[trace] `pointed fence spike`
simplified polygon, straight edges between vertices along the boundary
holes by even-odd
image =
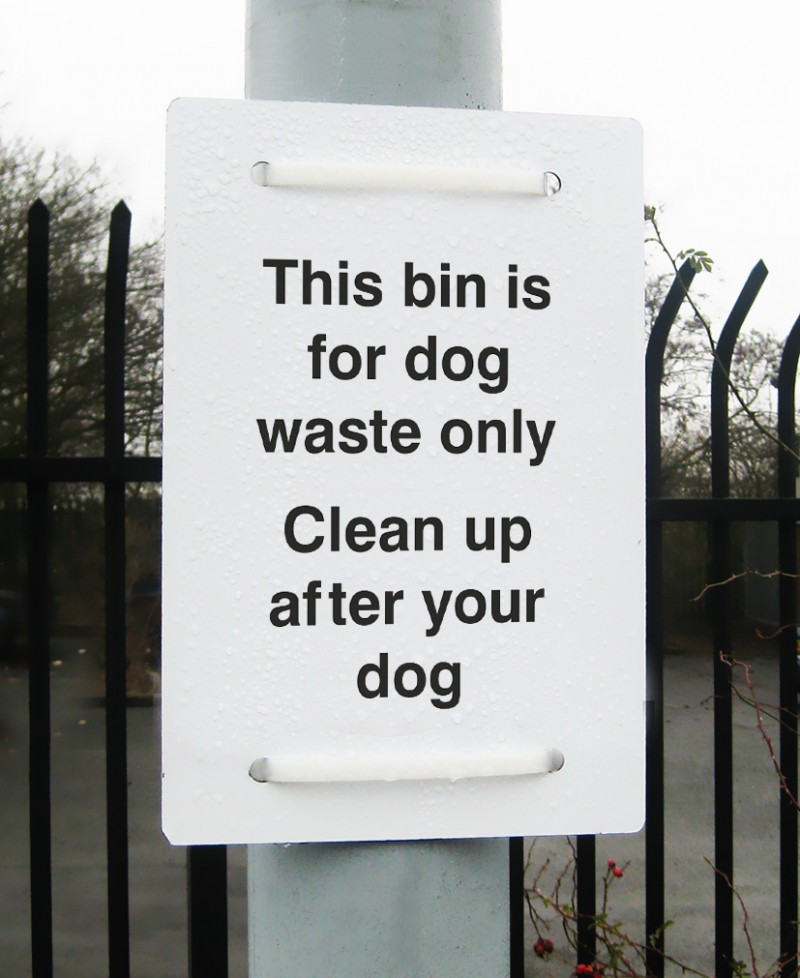
[[[123,198],[122,200],[121,198],[112,211],[112,220],[117,219],[126,219],[130,222],[131,212]]]
[[[40,198],[37,198],[33,204],[29,207],[28,214],[29,220],[42,220],[49,219],[49,209]]]

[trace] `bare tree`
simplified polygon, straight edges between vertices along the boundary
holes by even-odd
[[[49,449],[52,453],[87,455],[103,451],[103,338],[102,333],[107,229],[112,205],[101,172],[95,164],[83,168],[67,156],[46,154],[19,140],[0,142],[0,443],[3,454],[14,455],[25,452],[25,333],[27,237],[27,209],[39,197],[50,210],[50,382]],[[159,450],[161,430],[162,255],[159,241],[135,245],[131,250],[127,312],[126,401],[128,447],[147,454]]]

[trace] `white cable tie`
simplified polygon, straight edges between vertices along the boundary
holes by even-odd
[[[250,778],[261,783],[311,783],[440,780],[455,781],[468,778],[515,777],[546,774],[560,770],[564,764],[564,755],[559,749],[550,748],[524,752],[473,756],[441,755],[429,757],[406,755],[385,757],[363,756],[359,757],[321,758],[306,756],[265,757],[254,760],[249,769]]]
[[[384,164],[309,162],[294,161],[284,162],[259,161],[251,169],[251,177],[254,183],[263,187],[281,187],[343,189],[368,189],[441,191],[455,193],[491,193],[523,194],[552,197],[561,190],[561,181],[557,173],[482,167],[460,167]]]

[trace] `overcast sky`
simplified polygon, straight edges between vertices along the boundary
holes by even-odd
[[[675,247],[705,247],[718,262],[711,289],[715,308],[728,308],[754,261],[763,257],[771,273],[750,322],[785,334],[800,311],[798,216],[800,212],[796,52],[800,7],[780,0],[764,0],[757,5],[711,0],[689,6],[654,0],[566,0],[546,5],[532,0],[504,0],[505,108],[510,110],[633,116],[645,129],[646,201],[664,206],[663,229]],[[140,0],[129,8],[104,0],[41,0],[31,3],[2,0],[0,18],[0,136],[25,135],[38,145],[66,150],[82,161],[96,157],[110,177],[114,193],[125,198],[134,211],[135,233],[142,238],[160,229],[163,204],[163,136],[167,104],[176,96],[240,98],[243,94],[245,0]]]

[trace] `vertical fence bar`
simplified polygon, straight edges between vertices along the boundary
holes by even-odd
[[[226,978],[228,971],[228,924],[226,890],[227,886],[227,850],[225,846],[193,846],[188,848],[187,863],[187,873],[189,916],[189,978]]]
[[[577,836],[576,847],[577,920],[577,948],[578,964],[593,964],[596,957],[596,840],[594,835]]]
[[[732,693],[729,668],[723,657],[730,657],[732,645],[731,614],[732,607],[730,585],[716,587],[710,594],[713,623],[715,868],[715,978],[732,978],[734,962],[734,936],[733,739]],[[766,266],[760,261],[752,271],[723,328],[716,347],[712,369],[711,388],[711,467],[712,497],[718,499],[730,496],[729,443],[729,383],[734,348],[741,328],[767,274]],[[711,581],[715,583],[728,580],[733,572],[730,521],[712,520],[711,525]]]
[[[29,769],[32,978],[53,978],[51,806],[51,752],[49,633],[50,596],[49,579],[49,494],[46,480],[27,482],[28,538],[29,734]],[[27,346],[27,445],[29,457],[44,458],[47,452],[48,378],[48,305],[49,211],[38,199],[28,212],[27,306],[26,310]]]
[[[664,785],[662,583],[662,525],[660,519],[648,519],[646,536],[647,616],[647,727],[646,836],[645,847],[646,892],[645,896],[646,972],[654,978],[663,978],[665,905],[664,890]],[[664,301],[652,329],[647,350],[645,407],[646,429],[646,492],[648,499],[656,499],[661,493],[661,388],[664,356],[669,332],[695,275],[688,260],[681,267]]]
[[[798,929],[798,749],[796,637],[797,609],[797,521],[782,519],[779,523],[779,565],[781,573],[779,591],[781,625],[779,682],[780,686],[780,767],[783,779],[780,795],[780,915],[779,954],[782,978],[793,978],[797,975]],[[795,416],[795,387],[800,349],[800,318],[795,323],[786,342],[781,361],[778,384],[778,436],[781,443],[778,454],[778,484],[780,497],[795,498],[798,467],[796,455]]]
[[[525,909],[524,886],[524,840],[520,837],[509,838],[509,924],[510,954],[510,978],[524,978],[524,927]]]
[[[105,480],[105,571],[106,771],[108,877],[109,978],[130,978],[128,829],[126,686],[125,525],[125,482],[121,479]],[[105,382],[105,420],[104,445],[106,459],[124,457],[124,406],[125,304],[131,216],[125,204],[120,202],[113,211],[111,220],[106,285],[104,330]]]

